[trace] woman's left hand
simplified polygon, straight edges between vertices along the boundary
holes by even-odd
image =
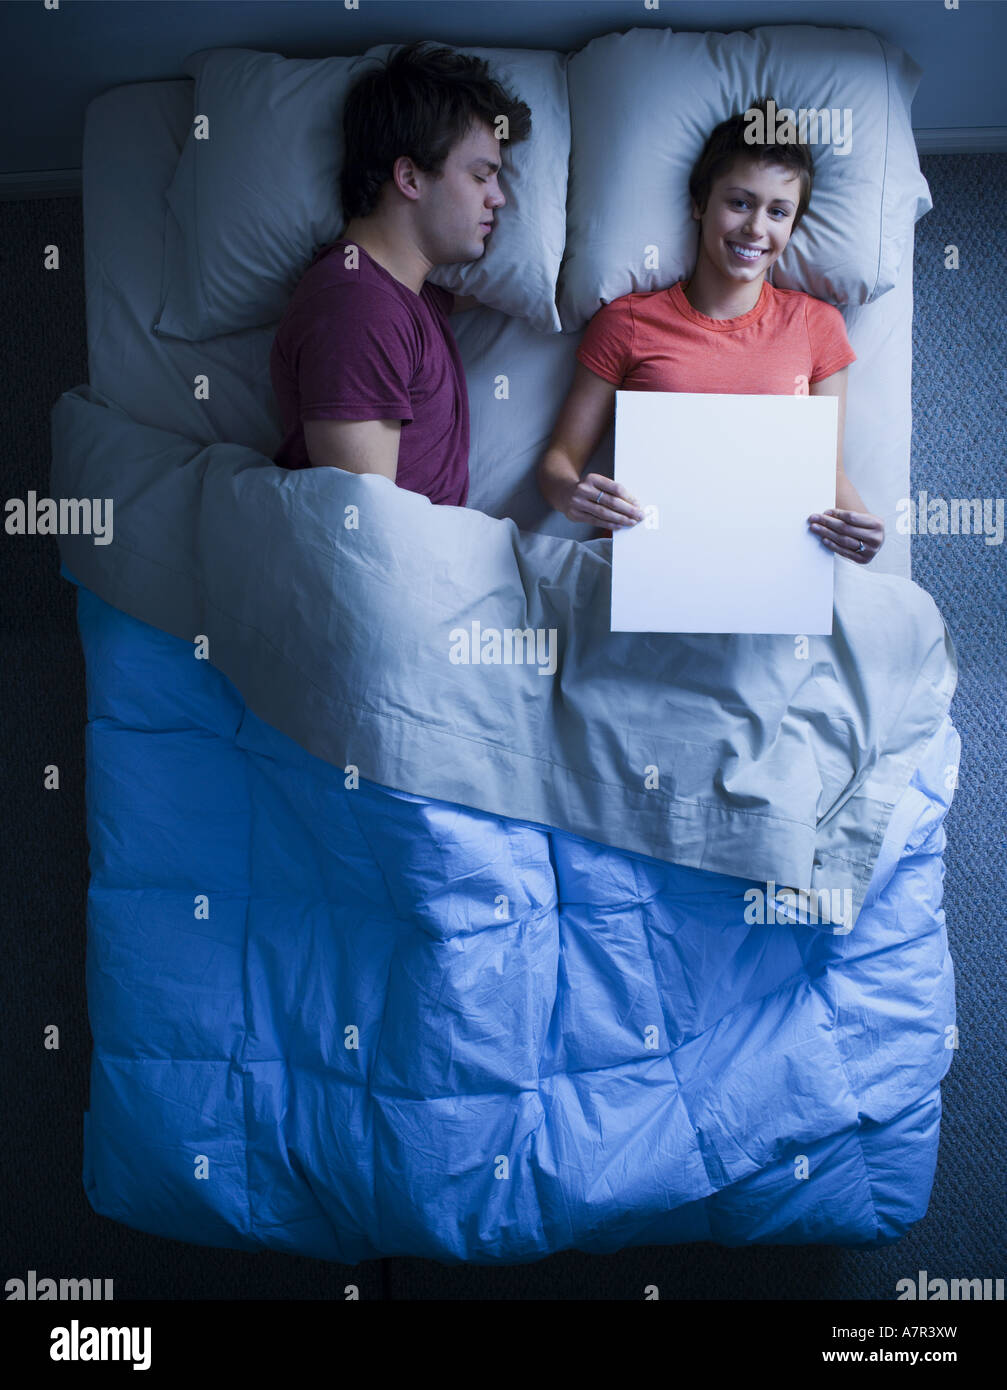
[[[873,514],[836,509],[830,509],[822,514],[813,514],[808,518],[812,530],[833,553],[860,564],[869,563],[879,551],[884,542],[885,530],[883,520]]]

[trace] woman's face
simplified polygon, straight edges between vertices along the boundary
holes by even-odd
[[[765,165],[741,157],[712,184],[705,213],[701,214],[693,203],[693,217],[701,222],[700,254],[723,276],[735,283],[760,280],[786,247],[797,210],[800,188],[799,174],[778,165]]]

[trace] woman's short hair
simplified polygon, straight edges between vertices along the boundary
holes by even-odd
[[[689,192],[701,214],[705,213],[712,184],[741,156],[765,165],[783,166],[800,177],[800,192],[791,232],[796,231],[810,203],[814,176],[812,155],[806,143],[752,143],[746,140],[745,132],[749,125],[748,112],[760,111],[764,122],[770,120],[767,105],[770,98],[763,98],[744,111],[736,113],[713,129],[692,169],[689,180]]]
[[[365,73],[348,93],[343,112],[344,149],[340,191],[344,218],[365,217],[377,208],[381,186],[393,177],[394,160],[407,155],[423,172],[439,178],[451,149],[480,121],[493,128],[499,115],[508,118],[508,141],[500,140],[501,147],[524,140],[531,132],[531,109],[492,78],[486,61],[422,40],[398,47],[384,65]]]

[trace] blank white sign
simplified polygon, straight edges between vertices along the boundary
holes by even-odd
[[[838,402],[830,396],[740,395],[617,390],[614,479],[626,488],[648,515],[634,527],[613,530],[611,631],[832,635],[834,556],[807,524],[808,515],[835,507]]]

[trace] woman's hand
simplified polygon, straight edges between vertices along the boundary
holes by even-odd
[[[830,509],[822,514],[813,514],[808,518],[812,531],[818,535],[826,547],[836,554],[860,564],[868,564],[879,551],[884,542],[885,534],[884,524],[881,518],[869,513],[835,509]]]
[[[635,498],[612,479],[600,474],[590,473],[575,482],[558,510],[572,521],[608,528],[620,528],[631,527],[643,519],[644,514]]]

